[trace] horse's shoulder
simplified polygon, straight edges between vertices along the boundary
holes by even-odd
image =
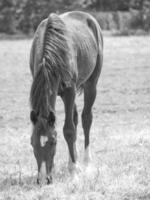
[[[46,19],[42,21],[41,22],[38,26],[35,32],[33,40],[33,44],[40,40],[41,36],[42,38],[45,33],[46,29],[47,19]]]

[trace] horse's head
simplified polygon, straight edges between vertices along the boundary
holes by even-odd
[[[30,117],[33,124],[33,131],[31,139],[31,144],[33,147],[35,157],[37,162],[38,168],[38,176],[37,183],[41,183],[40,182],[43,178],[46,179],[48,184],[52,182],[52,177],[51,173],[53,166],[54,158],[56,147],[56,138],[57,134],[55,130],[55,116],[54,112],[50,111],[48,117],[44,117],[34,111],[31,111]]]

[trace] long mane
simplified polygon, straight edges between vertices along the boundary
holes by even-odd
[[[36,112],[40,112],[40,111],[47,115],[48,109],[50,109],[49,100],[49,95],[54,92],[54,88],[56,81],[56,79],[60,78],[60,83],[64,83],[70,81],[71,77],[71,74],[69,70],[69,53],[68,55],[69,50],[67,42],[66,33],[66,29],[65,25],[58,15],[52,14],[48,17],[47,24],[43,44],[43,50],[42,61],[39,67],[39,69],[35,76],[31,87],[30,98],[31,106]]]

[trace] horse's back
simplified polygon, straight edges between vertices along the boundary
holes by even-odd
[[[50,16],[51,20],[56,19],[54,18],[59,17],[62,22],[64,23],[66,31],[66,39],[70,50],[69,54],[70,70],[73,75],[73,77],[76,77],[77,85],[77,87],[80,87],[91,75],[96,65],[98,53],[102,55],[102,37],[100,27],[97,21],[90,15],[86,13],[77,11],[72,11],[74,12],[69,12],[62,14],[58,16],[55,14],[51,14]],[[33,77],[35,75],[38,70],[39,64],[41,63],[43,54],[44,40],[47,25],[48,19],[44,19],[39,25],[35,33],[35,34],[32,45],[30,56],[30,66]]]
[[[64,22],[66,25],[67,29],[69,33],[69,37],[74,41],[72,42],[73,48],[73,52],[76,59],[77,57],[77,66],[75,66],[77,69],[77,77],[78,75],[77,85],[79,86],[85,82],[90,76],[94,70],[95,66],[96,66],[97,58],[98,54],[102,54],[102,48],[103,44],[101,30],[99,25],[95,18],[90,15],[90,14],[78,11],[74,11],[72,12],[68,12],[64,14],[60,15],[60,17]]]

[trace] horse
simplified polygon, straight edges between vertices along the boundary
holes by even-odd
[[[33,130],[31,138],[31,143],[37,163],[38,171],[37,183],[40,183],[42,179],[47,180],[47,184],[52,183],[52,170],[54,166],[54,158],[56,150],[57,137],[56,126],[56,116],[55,105],[57,96],[60,96],[64,104],[65,119],[64,121],[63,132],[69,151],[69,160],[68,167],[71,172],[76,170],[77,162],[76,140],[77,138],[78,113],[75,98],[78,92],[84,93],[84,107],[82,113],[82,125],[85,139],[84,143],[85,153],[84,160],[86,164],[90,162],[89,142],[90,130],[93,118],[92,109],[96,96],[96,91],[97,83],[101,73],[103,58],[103,38],[100,26],[94,17],[87,13],[79,11],[71,11],[59,15],[52,13],[40,23],[34,35],[30,53],[30,68],[33,79],[30,94],[30,101],[31,107],[30,118],[33,125]]]

